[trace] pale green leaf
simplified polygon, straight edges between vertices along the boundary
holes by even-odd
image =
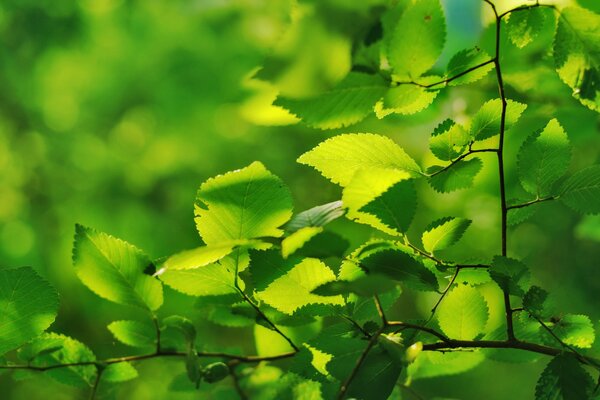
[[[473,140],[483,140],[499,134],[501,127],[502,103],[501,99],[495,99],[485,102],[472,119],[470,131],[470,135]],[[507,106],[505,120],[505,131],[511,128],[518,120],[527,107],[526,105],[512,100],[507,100]]]
[[[565,174],[569,166],[570,160],[570,145],[567,135],[564,130],[556,119],[552,119],[543,130],[536,132],[532,135],[523,143],[518,154],[518,170],[521,183],[526,191],[539,197],[545,197],[552,193],[553,184]]]
[[[144,273],[145,270],[152,265],[150,259],[141,251],[132,245],[126,242],[90,228],[76,225],[76,231],[73,255],[73,260],[76,272],[81,281],[91,290],[103,298],[123,305],[134,306],[151,310],[156,310],[162,305],[163,299],[162,284],[155,278]]]
[[[430,90],[420,86],[411,84],[401,84],[387,90],[384,95],[382,100],[377,103],[375,107],[376,116],[381,119],[393,113],[407,115],[416,113],[424,109],[430,105],[438,95],[439,91],[435,90]]]
[[[393,29],[388,45],[387,53],[389,62],[392,67],[393,72],[401,78],[416,79],[431,68],[435,63],[441,54],[444,46],[446,31],[445,17],[439,0],[418,0],[408,6],[402,14]]]
[[[424,249],[430,253],[433,253],[438,250],[441,250],[454,244],[461,238],[466,230],[470,225],[472,221],[464,218],[447,217],[433,222],[422,235],[422,240],[424,247]]]
[[[299,163],[311,166],[317,170],[325,177],[333,182],[342,186],[347,186],[358,169],[374,168],[395,169],[406,172],[415,177],[421,174],[420,168],[412,158],[399,146],[389,138],[384,136],[365,133],[357,133],[355,134],[342,134],[329,139],[321,143],[316,147],[298,158]]]
[[[462,155],[467,148],[470,140],[469,134],[467,132],[461,125],[457,124],[451,119],[447,119],[436,127],[430,138],[429,147],[433,154],[439,159],[443,161],[451,161]]]
[[[284,275],[276,279],[265,289],[257,293],[256,296],[267,304],[284,313],[291,314],[300,308],[310,304],[343,305],[343,300],[341,296],[327,297],[317,295],[312,293],[313,289],[324,283],[335,279],[335,273],[319,260],[307,258],[296,265]]]
[[[344,215],[345,212],[341,201],[335,201],[333,202],[317,206],[294,215],[290,221],[285,225],[285,229],[290,232],[294,232],[305,227],[321,227]]]
[[[571,208],[585,214],[596,214],[600,213],[600,165],[595,165],[579,171],[575,173],[562,184],[560,191],[560,199]]]
[[[574,355],[567,353],[563,353],[553,358],[546,367],[538,380],[535,392],[535,400],[577,400],[588,399],[593,386],[593,382],[591,378],[583,368]]]
[[[123,320],[119,321],[114,321],[107,326],[108,329],[117,340],[129,346],[143,348],[156,346],[156,332],[155,328],[151,323],[131,320]]]
[[[281,249],[283,257],[287,258],[305,245],[306,243],[319,234],[323,232],[323,227],[317,227],[307,226],[300,229],[294,232],[283,240],[281,244]]]
[[[191,296],[215,296],[232,294],[236,294],[237,291],[234,285],[235,271],[230,269],[219,263],[216,263],[193,269],[177,270],[164,270],[160,271],[159,278],[168,286],[178,291]],[[243,289],[243,283],[241,280],[240,285]]]
[[[517,47],[522,48],[532,42],[542,31],[544,27],[545,17],[545,11],[540,7],[535,7],[523,11],[510,13],[507,23],[507,30],[509,38]]]
[[[491,61],[491,57],[484,51],[477,47],[463,50],[455,54],[450,60],[447,66],[446,78],[452,78],[472,68],[476,67],[489,61]],[[448,82],[448,86],[454,86],[476,82],[486,76],[493,68],[494,64],[491,62]]]
[[[480,364],[485,360],[485,355],[478,351],[472,352],[424,352],[411,364],[407,367],[408,376],[413,380],[460,374],[474,368]]]
[[[578,315],[568,314],[561,317],[559,321],[552,326],[552,331],[565,343],[569,345],[581,348],[591,348],[595,340],[595,333],[593,324],[589,317],[585,315]]]
[[[227,173],[210,179],[203,183],[198,191],[195,204],[195,219],[198,230],[204,242],[208,245],[219,245],[233,241],[266,237],[280,237],[284,232],[279,228],[288,221],[292,214],[292,202],[290,193],[279,178],[272,174],[259,162],[255,162],[245,168]]]
[[[488,306],[484,298],[476,288],[466,285],[459,285],[449,292],[438,308],[437,317],[441,330],[449,337],[461,340],[472,340],[483,333],[485,327],[489,316],[488,310]]]
[[[338,86],[329,91],[314,97],[304,99],[278,98],[273,104],[285,108],[298,117],[305,123],[310,126],[321,129],[331,129],[343,127],[359,122],[372,112],[375,104],[384,94],[387,88],[386,83],[381,77],[361,73],[351,72]]]
[[[193,269],[211,264],[220,260],[232,252],[234,248],[239,246],[246,247],[251,247],[254,245],[261,246],[260,241],[241,240],[210,246],[203,246],[177,253],[167,258],[160,267],[172,270],[180,270]]]
[[[138,373],[136,369],[128,362],[123,362],[119,363],[109,364],[104,370],[101,377],[103,383],[105,381],[115,383],[128,381],[134,379],[138,377]]]
[[[0,269],[0,355],[16,348],[40,334],[50,326],[56,317],[58,309],[58,295],[52,286],[28,266],[16,269]]]
[[[446,193],[462,189],[468,188],[472,186],[475,178],[481,169],[483,164],[480,158],[476,157],[468,160],[461,160],[450,167],[442,171],[444,167],[438,166],[433,166],[428,169],[428,174],[434,174],[429,179],[429,183],[434,190],[441,193]]]

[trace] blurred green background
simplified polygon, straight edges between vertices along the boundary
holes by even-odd
[[[425,151],[430,131],[447,116],[465,123],[484,101],[497,96],[493,74],[476,84],[442,92],[428,110],[410,117],[369,118],[359,125],[338,131],[318,131],[295,124],[293,117],[269,105],[278,92],[292,97],[306,96],[323,91],[341,79],[351,68],[354,41],[367,31],[387,1],[381,0],[83,0],[79,1],[3,0],[0,4],[0,266],[32,265],[62,293],[59,317],[51,329],[77,338],[90,346],[99,357],[123,355],[130,351],[115,343],[105,327],[111,321],[125,318],[133,312],[104,302],[79,283],[71,267],[71,251],[75,222],[91,226],[129,241],[156,258],[201,244],[192,220],[192,205],[198,184],[209,177],[259,160],[288,183],[296,200],[296,211],[340,198],[340,190],[308,168],[295,163],[295,158],[321,141],[340,132],[370,132],[390,135],[424,166],[434,161]],[[578,216],[560,204],[542,204],[534,218],[510,230],[510,254],[524,259],[532,268],[533,280],[554,293],[564,312],[587,313],[596,323],[599,319],[600,218]],[[551,41],[552,22],[548,20],[542,37],[523,51],[503,40],[503,58],[509,97],[530,104],[525,116],[506,138],[510,196],[523,195],[514,174],[514,156],[524,138],[556,115],[574,144],[573,170],[600,161],[599,119],[571,97],[567,86],[560,82],[552,68]],[[464,216],[475,220],[460,249],[446,253],[451,257],[491,258],[499,248],[499,216],[496,160],[489,157],[474,189],[440,196],[422,183],[419,210],[410,235],[416,240],[427,223],[444,215]],[[474,399],[532,398],[536,378],[545,362],[516,366],[489,361],[464,375],[415,382],[414,388],[426,398],[443,393],[447,398]],[[481,42],[484,49],[492,49],[488,11],[479,0],[446,0],[448,41],[440,66],[455,52]],[[138,399],[191,398],[187,395],[166,392],[174,372],[184,371],[179,362],[158,360],[140,364],[140,378],[118,387],[117,398]],[[0,376],[1,399],[71,399],[82,395],[80,391],[54,382],[44,376],[17,382],[6,374]],[[222,337],[252,353],[254,344],[248,332],[219,326],[197,319],[204,338]],[[407,292],[396,307],[399,315],[417,316],[426,313],[435,299]],[[167,290],[164,312],[195,316],[194,301]],[[356,245],[371,235],[370,230],[343,221],[333,226]],[[600,12],[597,2],[590,0],[579,3]],[[519,2],[498,1],[501,9]],[[217,392],[202,398],[220,398]]]

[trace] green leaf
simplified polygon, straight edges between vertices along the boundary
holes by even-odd
[[[467,285],[459,285],[449,292],[438,308],[437,317],[441,330],[449,337],[461,340],[473,340],[484,331],[489,315],[488,310],[488,306],[484,298],[477,289]]]
[[[538,198],[545,197],[552,193],[553,184],[565,174],[569,166],[571,156],[569,140],[564,130],[556,119],[552,119],[543,130],[534,133],[523,143],[518,154],[518,167],[519,177],[524,189],[530,193],[536,195]]]
[[[500,133],[501,126],[502,104],[501,99],[494,99],[484,103],[472,119],[470,131],[470,135],[473,140],[482,140],[490,138]],[[512,100],[507,100],[507,106],[505,120],[505,131],[511,128],[519,119],[521,115],[525,110],[527,106]]]
[[[562,184],[560,191],[560,200],[576,211],[586,214],[596,214],[600,213],[600,165],[595,165],[579,171],[575,173]]]
[[[210,383],[214,383],[219,381],[227,377],[230,373],[229,367],[225,363],[221,362],[215,362],[217,363],[212,363],[206,366],[203,371],[203,377],[206,382]]]
[[[548,297],[548,292],[541,288],[537,286],[531,286],[523,298],[523,307],[529,312],[535,316],[539,318],[544,318],[549,317],[549,315],[546,304],[546,301]]]
[[[128,362],[122,362],[118,363],[110,364],[104,369],[101,378],[103,382],[105,381],[115,383],[128,381],[134,379],[138,377],[138,373],[136,369]]]
[[[283,240],[281,244],[281,248],[283,257],[287,258],[305,245],[309,241],[316,236],[323,232],[323,227],[315,227],[307,226],[298,230],[294,232]]]
[[[470,225],[472,221],[464,218],[446,217],[433,222],[422,235],[422,242],[426,251],[433,254],[436,250],[441,250],[454,244],[461,238],[466,230]]]
[[[444,46],[446,31],[445,17],[439,0],[418,0],[406,8],[393,29],[387,51],[388,59],[394,73],[402,79],[414,79],[419,77],[433,66],[441,54]]]
[[[512,226],[516,225],[525,221],[532,217],[538,209],[539,203],[537,204],[532,204],[526,207],[514,208],[508,210],[507,219],[507,225]],[[509,206],[522,204],[527,202],[527,200],[519,199],[513,199],[507,202]]]
[[[273,105],[280,106],[288,110],[308,125],[320,129],[331,129],[343,127],[354,124],[361,121],[369,114],[373,112],[373,107],[384,94],[387,88],[385,81],[378,76],[352,72],[336,87],[316,97],[304,99],[277,98]]]
[[[161,266],[170,270],[180,270],[193,269],[215,263],[232,252],[235,246],[233,242],[224,244],[212,246],[204,246],[193,249],[180,252],[173,255],[167,258]]]
[[[462,189],[468,188],[472,186],[475,178],[481,169],[483,164],[480,158],[476,157],[468,160],[461,160],[445,170],[440,172],[445,167],[437,166],[433,166],[428,169],[428,174],[436,174],[429,178],[429,183],[434,190],[441,193],[446,193]]]
[[[117,340],[129,346],[143,348],[156,346],[156,333],[155,328],[152,324],[145,322],[129,320],[123,320],[121,321],[115,321],[109,324],[107,328]]]
[[[556,69],[561,80],[573,90],[573,96],[586,106],[595,111],[600,111],[600,28],[600,15],[580,7],[572,6],[561,10],[554,42],[554,57]]]
[[[501,256],[495,256],[492,262],[489,272],[492,278],[503,290],[507,291],[511,294],[520,296],[524,296],[523,283],[528,279],[529,273],[529,269],[521,262],[515,259]]]
[[[57,292],[47,281],[43,279],[29,266],[16,269],[0,269],[0,318],[0,356],[18,347],[24,343],[40,334],[52,324],[57,314],[59,301]]]
[[[446,119],[437,126],[431,136],[429,147],[432,152],[437,158],[443,161],[451,161],[463,154],[469,144],[470,138],[468,134],[464,128],[450,119]]]
[[[366,297],[384,293],[395,288],[396,284],[390,280],[388,276],[378,273],[372,273],[367,274],[364,270],[360,268],[357,262],[350,260],[344,260],[341,266],[338,280],[327,282],[314,289],[313,293],[324,296],[345,295],[349,293],[354,293]]]
[[[349,241],[340,235],[336,233],[328,231],[323,231],[310,239],[299,248],[295,253],[297,255],[301,257],[323,258],[333,257],[342,258],[349,247]]]
[[[399,146],[389,138],[384,136],[365,133],[343,134],[329,139],[321,143],[316,147],[298,158],[299,163],[311,166],[317,170],[325,177],[333,182],[342,186],[347,186],[358,169],[379,168],[395,169],[406,172],[415,177],[421,175],[421,170],[414,160]]]
[[[484,51],[477,47],[463,50],[455,54],[450,60],[447,66],[446,76],[449,78],[456,76],[468,70],[491,60],[491,57]],[[494,68],[494,64],[490,62],[484,66],[480,67],[453,80],[448,83],[449,86],[454,86],[476,82],[484,77]]]
[[[472,369],[479,365],[485,360],[485,356],[479,351],[473,352],[425,352],[421,353],[414,363],[408,366],[408,375],[411,380],[430,378],[441,376],[454,375],[462,373]]]
[[[197,194],[195,205],[195,219],[198,230],[204,242],[208,245],[218,245],[232,241],[265,237],[280,237],[284,232],[279,228],[289,220],[292,214],[292,202],[290,193],[279,178],[272,174],[259,162],[255,162],[247,167],[212,178],[202,184]]]
[[[138,307],[151,310],[156,310],[162,305],[163,299],[162,285],[158,280],[144,273],[147,267],[152,266],[150,259],[141,251],[132,245],[126,242],[90,228],[76,225],[76,230],[73,254],[73,260],[77,275],[87,287],[101,297],[119,304]]]
[[[300,308],[310,304],[343,305],[343,300],[341,296],[327,297],[316,295],[312,293],[313,289],[324,283],[336,279],[333,271],[327,267],[324,263],[316,259],[307,258],[296,265],[284,275],[276,279],[266,288],[256,294],[258,298],[278,310],[287,314],[291,314]]]
[[[172,315],[163,319],[162,324],[166,328],[173,328],[179,332],[180,332],[183,337],[186,344],[186,348],[190,351],[194,349],[194,345],[196,337],[196,329],[192,321],[185,317],[180,316],[176,315]]]
[[[513,44],[520,48],[524,47],[533,41],[542,31],[544,27],[545,17],[544,10],[540,7],[534,7],[526,10],[510,13],[507,23],[507,29],[508,35]]]
[[[591,378],[582,367],[574,355],[567,353],[563,353],[553,358],[549,363],[542,373],[537,383],[535,394],[535,400],[573,400],[588,399],[592,389],[593,382]]]
[[[342,199],[348,209],[347,218],[373,227],[391,235],[398,235],[407,230],[414,216],[417,204],[416,191],[408,173],[393,169],[379,169],[371,168],[357,171],[350,183],[344,188]]]
[[[561,317],[559,321],[552,326],[552,331],[565,343],[569,345],[581,348],[591,348],[595,340],[595,334],[594,327],[589,317],[585,315],[578,315],[568,314]]]
[[[381,119],[393,113],[405,115],[410,115],[418,112],[424,109],[430,105],[438,95],[439,91],[411,84],[401,84],[387,90],[382,100],[377,103],[375,107],[376,116]]]
[[[342,217],[345,213],[342,201],[336,201],[318,206],[317,206],[294,215],[290,221],[285,226],[286,230],[292,233],[306,227],[321,227],[329,223],[338,218]]]

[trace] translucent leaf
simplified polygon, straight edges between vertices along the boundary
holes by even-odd
[[[128,362],[122,362],[120,363],[109,364],[104,370],[101,377],[102,381],[113,382],[111,383],[123,382],[131,380],[136,378],[138,374],[137,370]]]
[[[416,191],[408,173],[393,169],[380,169],[370,168],[357,171],[353,178],[343,190],[342,199],[348,210],[346,217],[354,221],[369,225],[391,235],[396,235],[406,231],[415,214],[417,202]]]
[[[317,287],[313,293],[325,296],[331,296],[340,294],[345,295],[352,293],[367,297],[386,292],[395,288],[395,283],[390,281],[389,277],[383,274],[370,272],[368,275],[364,270],[360,268],[356,262],[345,259],[341,266],[338,280],[327,282]]]
[[[579,171],[575,173],[562,184],[560,191],[561,192],[560,199],[571,208],[582,213],[589,214],[596,214],[600,213],[600,165],[595,165]]]
[[[487,303],[478,290],[470,286],[463,285],[459,285],[449,292],[438,308],[437,315],[438,320],[441,330],[449,337],[461,340],[472,340],[482,333],[486,325],[489,316]]]
[[[218,261],[233,251],[235,246],[234,242],[211,246],[204,246],[193,249],[180,252],[168,257],[162,265],[162,267],[172,270],[179,270],[192,269],[208,265]]]
[[[491,349],[481,349],[487,358],[497,361],[513,363],[517,363],[534,362],[540,359],[541,355],[538,353],[523,351],[519,349],[508,349],[504,348]],[[516,336],[519,340],[536,343],[540,341],[540,326],[539,322],[531,318],[525,313],[521,313],[513,315],[513,328]],[[502,325],[485,337],[486,340],[497,340],[501,341],[506,339],[507,334],[505,325]]]
[[[581,348],[590,348],[595,340],[595,334],[594,327],[589,317],[585,315],[578,315],[568,314],[561,317],[559,321],[555,323],[552,327],[553,332],[565,343],[569,345]],[[554,340],[553,338],[549,338],[547,339]]]
[[[323,227],[315,227],[307,226],[296,231],[282,241],[281,246],[282,254],[284,258],[288,257],[298,250],[303,246],[310,240],[319,234],[323,232]]]
[[[273,104],[285,108],[298,117],[305,123],[310,126],[321,129],[331,129],[343,127],[359,122],[372,112],[375,104],[384,94],[387,88],[386,82],[381,77],[361,73],[351,72],[337,87],[316,97],[302,99],[278,98]]]
[[[408,173],[412,176],[420,176],[421,170],[415,161],[399,146],[389,138],[384,136],[365,133],[343,134],[329,139],[321,143],[316,147],[298,158],[299,163],[311,166],[318,170],[323,176],[335,183],[344,186],[349,184],[353,176],[359,169],[380,168],[397,169]]]
[[[259,162],[255,162],[247,167],[212,178],[202,184],[197,194],[195,205],[195,219],[198,230],[204,242],[208,245],[219,245],[243,239],[253,239],[263,237],[280,237],[284,232],[279,228],[289,220],[292,214],[292,202],[290,193],[279,178],[272,174]]]
[[[473,140],[482,140],[487,139],[499,134],[501,126],[502,104],[501,99],[493,99],[483,104],[473,118],[471,123],[470,134]],[[505,130],[510,129],[519,119],[521,115],[525,110],[527,106],[512,100],[507,100],[507,105],[505,121]]]
[[[216,296],[221,295],[236,294],[237,291],[234,285],[235,271],[226,267],[221,263],[216,263],[193,269],[177,270],[162,270],[159,276],[161,280],[170,287],[178,291],[191,296]],[[243,282],[239,281],[240,285],[243,289]]]
[[[268,287],[255,295],[261,300],[278,310],[285,313],[290,314],[302,307],[311,304],[342,305],[343,301],[341,296],[330,297],[319,296],[312,293],[314,289],[323,283],[336,279],[333,271],[320,261],[316,259],[311,259],[307,258],[292,268],[289,272],[273,281]]]
[[[511,13],[507,22],[507,29],[508,35],[513,44],[520,48],[524,47],[533,41],[542,31],[544,26],[545,18],[544,10],[540,7],[535,7],[527,10]]]
[[[439,92],[436,90],[429,90],[420,86],[409,84],[401,84],[387,90],[384,95],[382,100],[376,104],[375,109],[376,116],[381,119],[393,113],[405,115],[410,115],[418,112],[429,106],[437,96]]]
[[[468,188],[472,186],[475,178],[481,169],[483,164],[480,158],[476,157],[468,160],[462,160],[456,163],[451,167],[429,178],[429,183],[435,191],[442,193],[446,193],[462,189]],[[429,174],[435,173],[444,167],[434,166],[428,169]]]
[[[600,111],[600,28],[600,15],[580,7],[572,6],[561,10],[554,42],[554,54],[555,66],[559,76],[573,91],[573,96],[586,106],[595,111]]]
[[[328,231],[323,231],[304,243],[294,254],[295,254],[301,257],[323,258],[333,257],[342,258],[350,245],[349,241],[337,233]]]
[[[144,273],[147,268],[152,265],[150,259],[141,251],[132,245],[126,242],[90,228],[76,225],[76,230],[73,254],[73,260],[76,272],[81,281],[91,290],[103,298],[120,304],[154,310],[158,309],[162,304],[163,300],[162,285],[158,280]]]
[[[423,352],[412,364],[408,366],[408,376],[412,380],[459,374],[465,372],[474,368],[480,364],[485,360],[485,356],[480,351],[474,352]]]
[[[472,221],[464,218],[446,217],[432,223],[422,235],[422,240],[424,247],[424,249],[430,253],[433,253],[438,250],[441,250],[454,244],[461,238],[466,230],[470,225]]]
[[[469,144],[470,138],[468,134],[464,128],[450,119],[447,119],[437,126],[431,136],[429,144],[430,149],[437,158],[443,161],[451,161],[463,154]]]
[[[294,232],[302,228],[309,227],[321,227],[344,215],[345,212],[342,201],[336,201],[318,206],[317,206],[294,215],[290,221],[285,225],[285,229],[290,232]]]
[[[537,132],[532,135],[523,143],[518,154],[518,170],[521,183],[526,191],[539,197],[545,197],[551,194],[553,184],[565,174],[569,166],[570,160],[570,145],[567,135],[556,119],[552,119],[543,130]]]
[[[563,353],[553,358],[546,367],[542,373],[536,385],[535,400],[573,400],[588,399],[592,388],[593,382],[591,378],[582,367],[574,355],[567,353]]]
[[[145,322],[129,320],[123,320],[121,321],[114,321],[107,326],[108,330],[112,333],[115,338],[126,345],[134,347],[144,348],[156,346],[156,333],[155,328],[152,324]]]
[[[491,277],[500,287],[502,289],[514,295],[523,296],[524,292],[523,287],[524,282],[529,278],[529,269],[521,262],[515,259],[501,256],[495,256],[489,271]]]
[[[0,356],[18,347],[24,343],[40,334],[52,324],[57,314],[59,302],[58,295],[53,287],[30,267],[23,267],[16,269],[0,269],[0,327]]]
[[[444,46],[446,31],[445,17],[439,0],[419,0],[408,6],[402,14],[393,29],[389,42],[389,47],[387,51],[388,59],[394,73],[402,78],[414,79],[419,77],[433,66],[441,54]]]
[[[463,50],[455,54],[450,60],[447,66],[447,70],[446,74],[449,79],[472,68],[491,60],[491,57],[484,51],[477,47]],[[476,82],[486,76],[494,67],[494,63],[488,63],[487,65],[483,66],[449,82],[449,86],[454,86]]]

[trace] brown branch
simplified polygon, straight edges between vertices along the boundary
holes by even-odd
[[[441,333],[431,328],[426,327],[426,326],[408,323],[403,322],[399,321],[389,321],[387,326],[394,327],[402,327],[406,329],[412,329],[422,331],[430,334],[436,337],[444,342],[451,342],[451,339],[450,339]]]
[[[104,371],[104,367],[103,367],[96,365],[96,370],[97,370],[95,379],[93,384],[91,390],[89,398],[90,400],[94,400],[95,399],[98,387],[99,386],[102,374]]]
[[[516,8],[507,11],[499,15],[498,18],[502,19],[504,17],[514,12],[516,12],[528,10],[534,8],[541,7],[545,7],[550,8],[556,11],[558,11],[558,10],[555,5],[549,4],[542,4],[536,3],[536,4],[525,6],[520,6]]]

